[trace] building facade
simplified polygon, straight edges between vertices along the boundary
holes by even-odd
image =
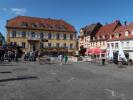
[[[95,23],[97,24],[93,24],[86,26],[85,27],[80,29],[80,34],[78,38],[79,38],[79,49],[82,45],[84,48],[90,48],[91,44],[90,46],[90,42],[98,31],[102,26],[100,23]]]
[[[110,37],[107,42],[107,50],[108,50],[112,49],[114,53],[117,52],[118,52],[120,45],[119,43],[121,43],[122,48],[126,54],[127,52],[130,59],[131,57],[133,60],[133,23],[129,23],[131,24],[121,26],[116,29],[110,36]]]
[[[101,27],[99,31],[96,33],[95,38],[94,36],[91,42],[91,48],[95,48],[93,47],[99,48],[103,50],[106,50],[107,46],[107,40],[108,40],[111,33],[114,32],[117,27],[121,26],[121,25],[120,21],[117,20],[112,23],[108,24],[107,24]]]
[[[32,17],[24,16],[18,16],[16,17],[11,19],[7,21],[6,30],[7,28],[7,44],[16,44],[23,47],[23,51],[29,51],[42,50],[47,53],[72,53],[75,51],[76,41],[76,31],[74,27],[68,23],[63,20],[60,20],[48,18],[48,19]]]

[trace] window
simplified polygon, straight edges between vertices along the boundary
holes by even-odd
[[[51,39],[52,38],[52,34],[50,32],[48,35],[48,39]]]
[[[42,33],[40,33],[40,39],[43,39],[44,38],[44,34]]]
[[[121,36],[120,32],[119,34],[119,38]]]
[[[109,42],[108,44],[107,42],[107,48],[111,47],[110,46]]]
[[[118,48],[118,43],[115,43],[115,48]]]
[[[70,46],[71,50],[73,48],[73,44],[71,42]]]
[[[100,42],[100,47],[102,44],[102,42]]]
[[[112,48],[114,48],[114,43],[111,43]]]
[[[22,32],[22,37],[26,37],[26,32]]]
[[[103,40],[103,45],[105,45],[105,42]]]
[[[100,39],[102,39],[102,36],[100,36]]]
[[[114,36],[115,35],[111,35],[112,39]]]
[[[115,33],[115,37],[118,38],[119,38],[119,37],[118,33]]]
[[[58,43],[56,43],[56,47],[59,47],[61,45]]]
[[[127,42],[127,47],[129,47],[129,42]]]
[[[63,39],[66,40],[66,34],[63,34]]]
[[[33,23],[30,25],[34,28],[36,28],[38,26],[34,23]]]
[[[73,35],[70,35],[70,40],[73,40]]]
[[[51,43],[48,43],[48,47],[51,47]]]
[[[128,36],[129,34],[129,32],[127,30],[125,33],[125,36]]]
[[[66,48],[66,43],[65,44],[64,42],[63,47]]]
[[[40,43],[40,47],[41,49],[45,47],[44,46],[43,43]]]
[[[56,35],[56,39],[60,39],[60,36],[58,32]]]
[[[49,26],[50,29],[54,28],[52,27],[54,26]]]
[[[13,31],[12,34],[12,38],[15,38],[16,36],[16,31]]]
[[[45,28],[45,25],[41,23],[39,25],[40,28]]]
[[[124,42],[121,42],[122,47],[124,47]]]
[[[28,27],[28,23],[24,22],[22,22],[21,25],[23,27]]]
[[[22,48],[25,48],[26,43],[24,42],[22,42]]]
[[[32,38],[35,38],[35,32],[32,32],[31,35]]]
[[[133,32],[132,30],[132,34],[133,36]]]
[[[105,35],[105,38],[107,38],[107,35]]]

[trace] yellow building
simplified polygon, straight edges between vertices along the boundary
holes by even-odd
[[[76,45],[76,31],[74,27],[68,23],[63,20],[60,20],[48,18],[49,19],[31,17],[23,16],[18,16],[16,17],[11,19],[7,21],[6,30],[7,28],[7,44],[16,44],[23,47],[23,51],[29,51],[42,50],[46,53],[56,53],[54,54],[63,53],[71,53],[71,54],[75,51]]]

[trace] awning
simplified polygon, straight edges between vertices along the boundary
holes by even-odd
[[[106,53],[106,51],[99,48],[88,48],[85,53],[86,54],[95,54]]]

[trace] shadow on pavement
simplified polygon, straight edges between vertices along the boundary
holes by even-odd
[[[0,82],[7,82],[12,81],[23,80],[34,79],[38,79],[38,77],[36,76],[19,76],[15,78],[0,79]]]
[[[27,68],[15,68],[12,70],[17,71],[24,71],[29,69]]]
[[[0,71],[1,74],[12,73],[11,71],[2,71],[1,73]]]
[[[67,64],[62,64],[65,65],[73,65],[69,63]]]

